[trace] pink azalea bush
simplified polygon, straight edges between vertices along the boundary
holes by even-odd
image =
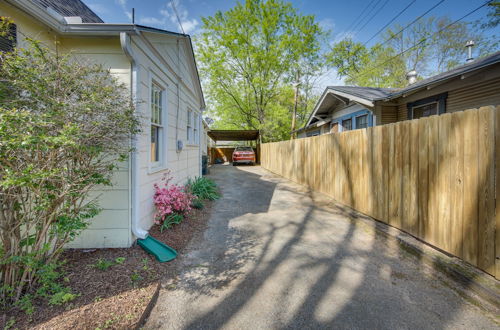
[[[163,225],[163,223],[168,216],[174,214],[179,214],[183,216],[191,210],[191,206],[194,196],[186,191],[185,187],[175,184],[169,184],[172,179],[169,170],[162,179],[163,183],[162,186],[154,184],[155,193],[153,198],[156,209],[155,218],[155,223],[158,225]]]

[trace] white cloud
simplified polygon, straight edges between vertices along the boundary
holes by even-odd
[[[141,24],[146,25],[150,25],[163,26],[166,24],[166,20],[164,19],[159,19],[155,17],[142,17],[137,21]]]
[[[115,0],[116,3],[121,7],[125,14],[128,18],[130,21],[132,18],[132,14],[127,8],[127,0]]]
[[[178,26],[180,24],[184,30],[184,32],[188,34],[194,32],[199,24],[199,22],[196,18],[189,19],[189,14],[187,9],[181,4],[179,0],[174,0],[172,5],[172,1],[169,1],[166,8],[160,11],[160,14],[169,19],[171,23],[172,23]],[[180,19],[177,19],[177,16],[174,10],[174,6],[175,8]]]

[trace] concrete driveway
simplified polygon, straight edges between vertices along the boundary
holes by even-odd
[[[239,167],[219,165],[211,168],[211,176],[222,188],[223,198],[217,201],[207,229],[200,239],[192,242],[188,253],[179,260],[179,277],[165,283],[145,328],[150,329],[281,329],[285,328],[302,329],[334,328],[353,329],[498,329],[498,325],[481,309],[467,302],[414,256],[406,253],[351,211],[335,203],[323,195],[310,193],[305,188],[278,177],[258,167],[243,166]]]

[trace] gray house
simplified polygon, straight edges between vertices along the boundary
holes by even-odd
[[[488,105],[500,105],[500,51],[489,56],[474,60],[448,71],[420,81],[409,80],[409,85],[404,88],[385,88],[346,86],[333,86],[327,87],[314,108],[305,126],[297,131],[299,137],[304,137],[344,131],[386,124],[450,112],[461,111]]]

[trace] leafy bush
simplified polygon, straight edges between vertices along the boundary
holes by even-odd
[[[52,305],[60,305],[64,304],[73,300],[80,295],[74,294],[70,292],[60,291],[53,295],[49,300],[49,304]]]
[[[185,188],[175,184],[170,184],[171,178],[169,170],[162,179],[163,183],[163,187],[156,184],[154,186],[155,190],[154,199],[154,203],[156,208],[155,219],[155,223],[161,226],[160,229],[170,228],[173,224],[180,223],[185,215],[191,210],[191,204],[194,198],[194,197],[191,193],[187,192]]]
[[[100,270],[105,271],[110,268],[110,267],[114,265],[114,263],[115,262],[100,258],[99,258],[93,266]]]
[[[198,209],[203,209],[204,205],[202,200],[198,198],[194,200],[193,199],[192,206],[193,208]]]
[[[215,200],[221,197],[219,193],[216,184],[213,180],[203,177],[197,177],[194,180],[189,178],[187,185],[187,190],[192,194],[202,200]]]
[[[164,221],[163,222],[160,227],[160,232],[163,232],[163,230],[171,228],[174,224],[180,224],[184,218],[184,216],[180,214],[176,213],[172,213],[165,217]]]
[[[0,202],[2,213],[0,220],[0,278],[2,285],[0,293],[0,303],[7,304],[19,301],[23,294],[30,294],[39,286],[44,267],[57,261],[64,245],[76,237],[100,211],[98,204],[88,196],[91,190],[98,185],[111,185],[111,176],[118,162],[125,160],[130,151],[129,140],[137,132],[138,122],[127,88],[116,80],[108,70],[98,65],[75,61],[72,54],[63,55],[54,53],[36,41],[28,40],[29,48],[7,53],[0,53],[0,187]]]

